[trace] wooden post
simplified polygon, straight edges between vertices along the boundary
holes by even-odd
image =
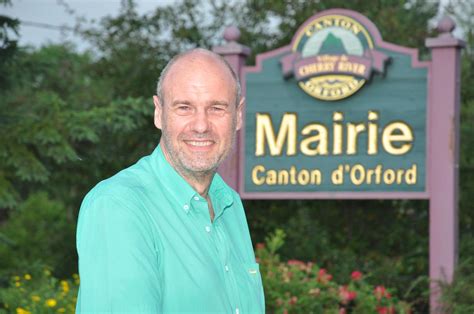
[[[223,56],[235,72],[240,79],[242,69],[245,64],[245,60],[250,53],[251,52],[249,47],[242,45],[237,42],[240,37],[240,31],[234,25],[226,28],[224,34],[224,38],[227,43],[221,46],[216,46],[211,50]],[[239,152],[240,130],[237,134],[236,139],[231,152],[226,160],[221,165],[218,170],[220,174],[229,186],[238,192],[239,166]]]
[[[431,162],[429,176],[430,205],[429,250],[431,288],[430,303],[430,313],[441,313],[439,298],[440,296],[439,281],[451,282],[458,259],[458,183],[460,99],[460,50],[465,45],[463,41],[455,38],[451,33],[455,26],[454,21],[448,17],[444,17],[439,23],[437,28],[440,33],[439,37],[426,39],[426,46],[431,49],[432,60],[429,87],[429,152]]]

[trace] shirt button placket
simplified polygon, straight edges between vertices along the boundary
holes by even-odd
[[[219,241],[217,243],[218,247],[222,248],[220,256],[222,262],[224,266],[225,279],[227,288],[228,294],[231,298],[233,305],[237,314],[240,312],[238,307],[240,298],[235,294],[236,288],[237,290],[237,285],[235,281],[235,274],[229,264],[229,257],[230,255],[227,238],[224,232],[225,231],[221,229],[220,225],[216,224],[215,226],[215,230],[217,237],[215,238]]]

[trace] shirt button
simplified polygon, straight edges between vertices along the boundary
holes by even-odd
[[[205,226],[206,233],[207,231],[209,233],[211,230],[212,229],[208,226]]]
[[[228,265],[224,265],[226,266],[224,267],[226,272],[230,271],[229,270],[229,269]]]
[[[186,204],[183,206],[184,210],[188,210],[189,209],[189,205]]]
[[[195,195],[194,200],[199,201],[200,199],[197,195],[196,197]]]

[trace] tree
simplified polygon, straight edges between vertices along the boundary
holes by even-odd
[[[10,60],[17,49],[17,40],[11,38],[11,33],[18,35],[18,31],[19,21],[5,15],[0,14],[0,86],[7,86],[8,82],[8,77],[5,70],[5,66]],[[11,5],[11,0],[0,0],[0,6],[3,5],[4,6]]]

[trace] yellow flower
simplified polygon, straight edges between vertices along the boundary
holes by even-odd
[[[31,280],[32,278],[30,274],[25,274],[24,277],[26,280]]]
[[[32,301],[37,302],[38,302],[42,299],[37,295],[34,295],[31,297]]]
[[[57,301],[55,299],[49,298],[51,299],[47,299],[45,303],[46,306],[51,307],[55,307],[57,305]]]
[[[81,284],[80,283],[80,279],[78,274],[73,274],[72,276],[74,280],[74,283],[77,285]]]
[[[15,286],[18,287],[22,286],[21,285],[21,284],[18,280],[16,283],[15,281]]]
[[[59,313],[64,313],[65,312],[65,308],[60,308],[56,311]]]
[[[12,278],[16,281],[20,281],[20,277],[19,276],[15,276]]]
[[[16,310],[16,313],[19,314],[31,314],[31,312],[20,307],[19,306]]]
[[[70,290],[68,282],[64,280],[63,279],[60,283],[61,286],[64,293],[70,292],[68,291]]]

